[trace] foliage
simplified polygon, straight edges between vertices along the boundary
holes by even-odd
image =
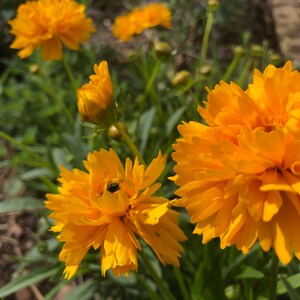
[[[0,78],[0,138],[1,169],[9,168],[15,171],[2,191],[6,198],[0,204],[0,214],[32,210],[37,211],[39,216],[39,228],[36,234],[36,244],[22,257],[16,257],[18,265],[9,283],[0,288],[0,298],[6,297],[27,286],[35,285],[42,290],[41,283],[47,282],[48,286],[43,295],[45,299],[53,299],[61,289],[71,285],[71,290],[64,299],[162,299],[165,294],[150,270],[156,272],[159,281],[169,288],[176,299],[194,300],[227,299],[268,299],[272,272],[271,267],[272,253],[264,253],[257,244],[248,254],[242,254],[233,247],[221,251],[218,240],[202,246],[201,237],[192,234],[193,228],[185,211],[181,209],[180,226],[188,237],[182,256],[180,269],[161,265],[147,246],[143,244],[150,266],[140,259],[138,273],[127,276],[115,277],[110,271],[103,279],[99,264],[99,251],[90,251],[84,260],[75,278],[68,282],[62,276],[63,267],[57,257],[61,247],[54,236],[48,233],[52,221],[43,205],[46,192],[56,193],[58,184],[59,164],[69,169],[76,168],[83,169],[82,162],[92,150],[113,147],[123,160],[133,155],[120,136],[112,137],[109,130],[98,131],[94,126],[81,123],[78,115],[75,92],[62,63],[53,61],[43,61],[38,51],[25,60],[20,60],[16,55],[3,62],[5,69]],[[225,60],[220,53],[223,49],[216,37],[228,17],[225,7],[211,16],[216,18],[219,25],[210,32],[207,27],[210,11],[204,0],[190,14],[183,9],[190,9],[186,1],[174,0],[170,4],[175,25],[173,31],[150,31],[141,36],[134,37],[134,50],[129,56],[112,48],[102,52],[91,43],[76,52],[65,51],[65,58],[72,70],[77,86],[86,83],[94,65],[104,58],[108,60],[118,106],[119,119],[148,165],[160,150],[169,156],[167,166],[161,178],[162,186],[160,194],[174,200],[176,187],[167,177],[173,176],[172,145],[179,136],[176,126],[183,121],[200,120],[196,109],[206,97],[206,87],[212,88],[222,79],[228,82],[232,80],[243,87],[247,86],[255,67],[262,70],[270,63],[276,63],[274,52],[265,40],[259,45],[254,45],[248,31],[243,32]],[[279,265],[277,292],[278,299],[298,299],[299,289],[300,263],[295,259],[287,266]],[[165,56],[154,51],[154,43],[158,40],[170,41],[172,51]],[[191,75],[174,87],[171,82],[174,75],[185,68]],[[196,27],[194,43],[187,42],[186,37],[190,34],[192,25]],[[204,38],[206,32],[210,38],[207,45]]]

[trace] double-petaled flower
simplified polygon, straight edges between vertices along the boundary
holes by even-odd
[[[63,54],[63,45],[72,50],[78,50],[80,43],[89,40],[91,33],[96,31],[91,19],[85,16],[85,6],[73,0],[40,0],[36,1],[29,1],[19,6],[17,12],[16,18],[10,21],[11,29],[11,33],[16,36],[15,40],[10,47],[14,49],[22,49],[17,53],[21,58],[25,58],[31,55],[34,50],[41,47],[42,51],[42,56],[44,60],[54,60],[61,59]]]
[[[65,274],[66,278],[71,278],[75,273],[81,261],[91,247],[95,249],[101,248],[101,266],[103,276],[109,268],[115,275],[126,274],[131,270],[137,270],[138,266],[137,251],[142,249],[138,237],[142,238],[153,250],[161,262],[178,266],[180,254],[182,247],[179,242],[187,239],[177,224],[178,213],[170,208],[170,200],[153,195],[160,188],[161,184],[155,182],[165,167],[166,159],[160,153],[150,164],[147,168],[135,159],[134,163],[127,157],[124,168],[118,156],[112,149],[108,151],[101,149],[90,154],[84,164],[87,171],[83,171],[76,169],[72,171],[63,168],[59,180],[62,185],[59,189],[59,194],[47,194],[46,206],[52,211],[50,217],[56,220],[52,230],[59,233],[57,237],[64,245],[59,256],[60,260],[66,263]]]
[[[158,3],[152,3],[135,9],[126,15],[123,15],[116,18],[113,27],[113,32],[114,36],[118,38],[122,42],[130,40],[132,36],[140,34],[145,30],[149,28],[155,27],[160,25],[168,29],[172,28],[171,21],[171,13],[169,9],[164,4]]]
[[[281,262],[288,263],[294,254],[300,260],[300,244],[298,230],[300,222],[300,73],[292,70],[292,63],[288,61],[282,69],[269,65],[263,73],[255,70],[252,84],[245,91],[235,84],[222,82],[209,92],[205,108],[199,107],[198,111],[208,125],[196,122],[185,123],[177,128],[182,135],[174,146],[175,152],[172,157],[176,162],[174,179],[179,188],[176,193],[183,198],[177,204],[186,207],[192,222],[196,224],[194,233],[203,235],[203,244],[216,237],[220,238],[221,248],[233,245],[244,252],[249,251],[257,240],[265,251],[274,249]]]

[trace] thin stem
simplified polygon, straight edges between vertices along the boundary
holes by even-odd
[[[139,151],[129,136],[126,132],[118,122],[114,122],[113,124],[119,131],[123,138],[134,155],[138,157],[139,162],[144,165],[146,165],[144,160],[141,155]]]
[[[140,254],[143,261],[147,269],[151,275],[153,279],[157,285],[165,295],[167,299],[172,300],[176,300],[176,298],[171,292],[165,284],[158,275],[153,267],[150,262],[146,254],[142,251],[141,250]]]
[[[230,77],[239,60],[241,55],[239,54],[235,54],[234,58],[233,59],[227,69],[222,79],[223,80],[226,82]]]
[[[277,288],[278,272],[279,260],[275,252],[273,254],[271,265],[271,278],[269,296],[269,300],[276,300],[277,292]]]
[[[159,296],[156,294],[155,293],[151,287],[147,282],[142,276],[138,276],[140,275],[136,272],[134,272],[134,274],[137,279],[147,290],[149,294],[149,297],[153,300],[160,300]]]
[[[249,58],[245,65],[244,69],[243,69],[239,79],[238,81],[238,85],[241,86],[243,85],[245,81],[247,76],[249,73],[249,71],[253,63],[253,59],[251,58]]]
[[[210,9],[209,8],[207,20],[203,37],[202,44],[200,59],[200,65],[202,65],[205,63],[207,55],[208,45],[210,33],[211,31],[215,13],[215,11]]]
[[[178,283],[184,300],[190,300],[190,297],[186,286],[181,272],[179,268],[177,267],[173,267],[173,270]]]
[[[75,92],[76,93],[78,87],[73,75],[73,72],[72,72],[69,64],[65,57],[65,55],[63,55],[62,61],[68,77],[70,81]]]

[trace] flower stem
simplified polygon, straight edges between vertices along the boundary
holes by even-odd
[[[156,293],[155,293],[151,287],[143,277],[141,276],[136,272],[134,272],[135,276],[140,283],[145,287],[149,294],[149,298],[153,300],[160,300],[160,299]]]
[[[200,58],[200,65],[202,65],[205,63],[207,55],[208,46],[209,38],[212,27],[213,22],[214,20],[215,10],[209,9],[208,11],[208,15],[204,33],[202,42],[202,46]]]
[[[138,157],[139,162],[144,165],[146,165],[145,162],[136,146],[133,142],[129,136],[126,132],[118,122],[114,122],[113,125],[118,129],[120,133],[123,138],[134,155]]]
[[[230,77],[239,60],[241,56],[240,54],[235,54],[235,55],[233,59],[227,69],[222,79],[222,80],[226,82]]]
[[[279,264],[279,260],[275,252],[273,254],[271,265],[271,278],[269,296],[269,300],[276,300],[277,290],[278,269]]]
[[[165,284],[158,275],[144,252],[145,251],[141,251],[140,254],[143,261],[147,269],[151,275],[153,279],[157,285],[165,295],[167,300],[176,300],[176,298],[171,292]]]
[[[173,270],[178,283],[184,300],[190,300],[190,297],[185,284],[182,274],[179,268],[177,267],[173,267]]]
[[[65,55],[63,55],[62,61],[68,77],[75,92],[76,93],[78,86],[77,88],[77,84],[74,78],[73,73],[68,62],[65,57]]]

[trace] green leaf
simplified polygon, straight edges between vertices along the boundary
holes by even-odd
[[[51,268],[47,267],[41,268],[28,273],[17,278],[1,288],[0,289],[0,298],[5,297],[12,294],[13,293],[26,287],[37,283],[41,281],[54,275],[57,271],[57,266]]]
[[[88,300],[93,299],[94,294],[97,288],[97,283],[93,280],[91,279],[77,286],[69,293],[65,296],[64,295],[64,300],[75,300],[73,299]]]
[[[0,203],[0,213],[3,213],[15,211],[21,211],[26,210],[39,209],[44,208],[44,202],[41,200],[36,199],[32,197],[23,197],[21,198],[15,198],[12,200],[8,200],[1,202]]]
[[[180,107],[179,109],[174,112],[168,120],[166,124],[166,136],[168,136],[172,131],[176,125],[177,125],[180,118],[186,109],[186,107]]]
[[[20,177],[21,179],[26,180],[31,180],[37,178],[39,178],[43,176],[52,177],[53,175],[53,174],[49,169],[45,168],[35,168],[33,169],[23,173]]]
[[[151,108],[142,115],[140,121],[140,128],[139,132],[141,141],[140,148],[141,153],[143,153],[147,144],[148,138],[149,138],[150,130],[152,126],[154,119],[156,111],[156,109],[155,108]]]
[[[277,288],[277,295],[279,295],[284,294],[288,292],[290,296],[294,293],[291,292],[296,292],[293,290],[300,287],[300,273],[298,273],[287,277],[279,276],[282,278],[278,281]],[[299,299],[298,297],[297,299]]]
[[[261,272],[250,266],[245,266],[240,274],[236,276],[236,279],[260,279],[264,277],[264,273]]]

